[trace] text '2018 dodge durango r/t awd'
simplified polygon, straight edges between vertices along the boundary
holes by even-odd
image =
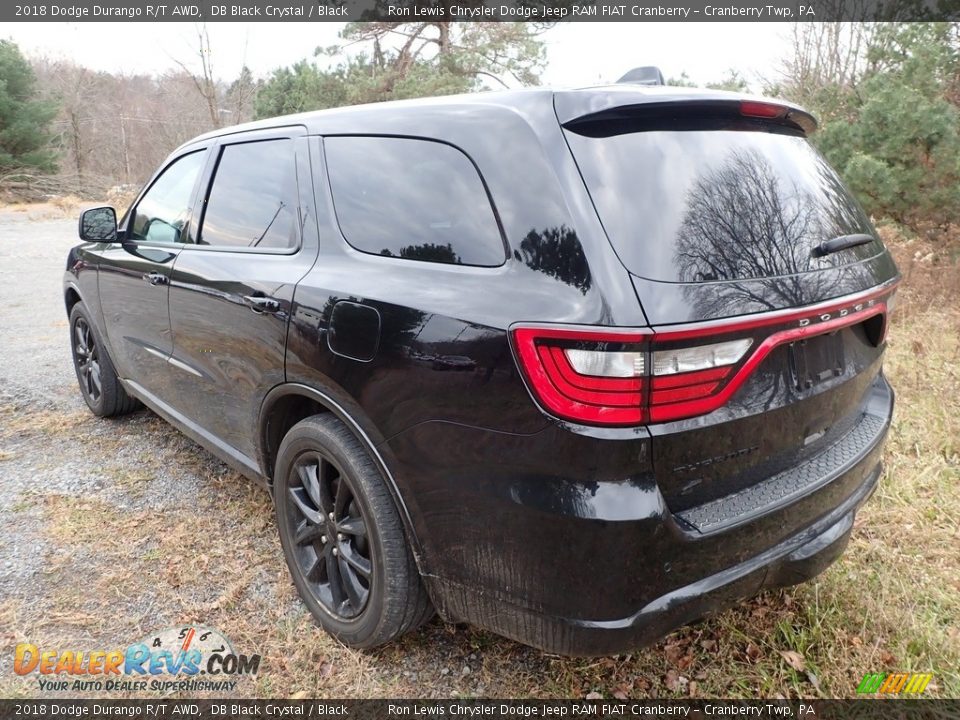
[[[894,397],[880,367],[897,269],[859,205],[807,139],[816,121],[797,106],[735,94],[627,84],[570,91],[539,89],[401,102],[303,114],[217,131],[189,142],[171,154],[119,222],[111,208],[88,209],[79,221],[82,243],[70,252],[64,281],[73,353],[82,394],[96,415],[119,415],[143,403],[236,468],[271,487],[285,559],[303,600],[324,628],[351,647],[373,647],[417,627],[435,612],[561,654],[603,654],[631,649],[760,590],[810,579],[841,555],[858,509],[876,487]]]

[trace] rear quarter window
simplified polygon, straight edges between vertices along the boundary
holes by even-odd
[[[447,144],[428,140],[388,137],[338,137],[326,137],[324,144],[329,179],[337,220],[347,242],[357,250],[378,255],[430,262],[492,267],[502,265],[506,257],[502,234],[485,186],[475,166],[463,152]]]

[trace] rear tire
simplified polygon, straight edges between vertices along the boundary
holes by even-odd
[[[121,384],[105,346],[83,303],[77,302],[71,310],[69,316],[71,347],[75,370],[82,395],[87,405],[94,414],[101,417],[111,417],[127,414],[139,408],[141,403],[128,395]]]
[[[332,415],[315,415],[300,422],[287,433],[280,446],[275,474],[274,499],[281,544],[297,590],[315,619],[328,632],[349,647],[364,649],[385,644],[428,621],[434,613],[407,540],[402,522],[392,496],[382,476],[362,444],[345,425]]]

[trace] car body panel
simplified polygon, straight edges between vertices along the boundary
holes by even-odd
[[[316,262],[318,242],[309,154],[302,128],[285,128],[246,136],[245,140],[265,140],[281,138],[300,138],[296,143],[301,221],[298,246],[289,252],[253,251],[197,245],[184,245],[174,265],[169,290],[169,311],[172,336],[172,365],[180,371],[163,394],[173,406],[247,457],[257,457],[258,411],[268,390],[286,381],[285,366],[286,337],[296,284]],[[252,304],[250,298],[275,300],[277,308],[265,311]],[[204,177],[209,182],[213,163],[213,153]],[[191,220],[196,236],[199,217]]]

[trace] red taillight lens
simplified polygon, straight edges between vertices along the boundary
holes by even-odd
[[[658,349],[649,342],[651,336],[644,334],[530,328],[515,328],[513,335],[519,359],[535,395],[550,412],[566,419],[601,425],[635,425],[655,419],[670,419],[676,415],[671,406],[688,407],[690,402],[710,397],[715,394],[750,347],[752,340],[744,338],[677,348]]]
[[[521,327],[513,330],[513,339],[520,364],[535,395],[548,411],[562,418],[596,425],[635,425],[645,421],[642,410],[644,385],[643,372],[644,353],[633,349],[643,337],[610,333]]]
[[[785,117],[788,111],[786,107],[772,103],[753,101],[741,101],[740,106],[741,115],[746,117],[765,118],[781,118]]]
[[[547,411],[559,417],[584,424],[607,426],[628,426],[677,420],[710,413],[725,404],[775,346],[862,323],[871,342],[878,346],[883,342],[888,300],[897,283],[891,283],[881,290],[799,310],[781,311],[717,323],[653,331],[532,326],[513,327],[512,338],[517,358],[532,394]]]

